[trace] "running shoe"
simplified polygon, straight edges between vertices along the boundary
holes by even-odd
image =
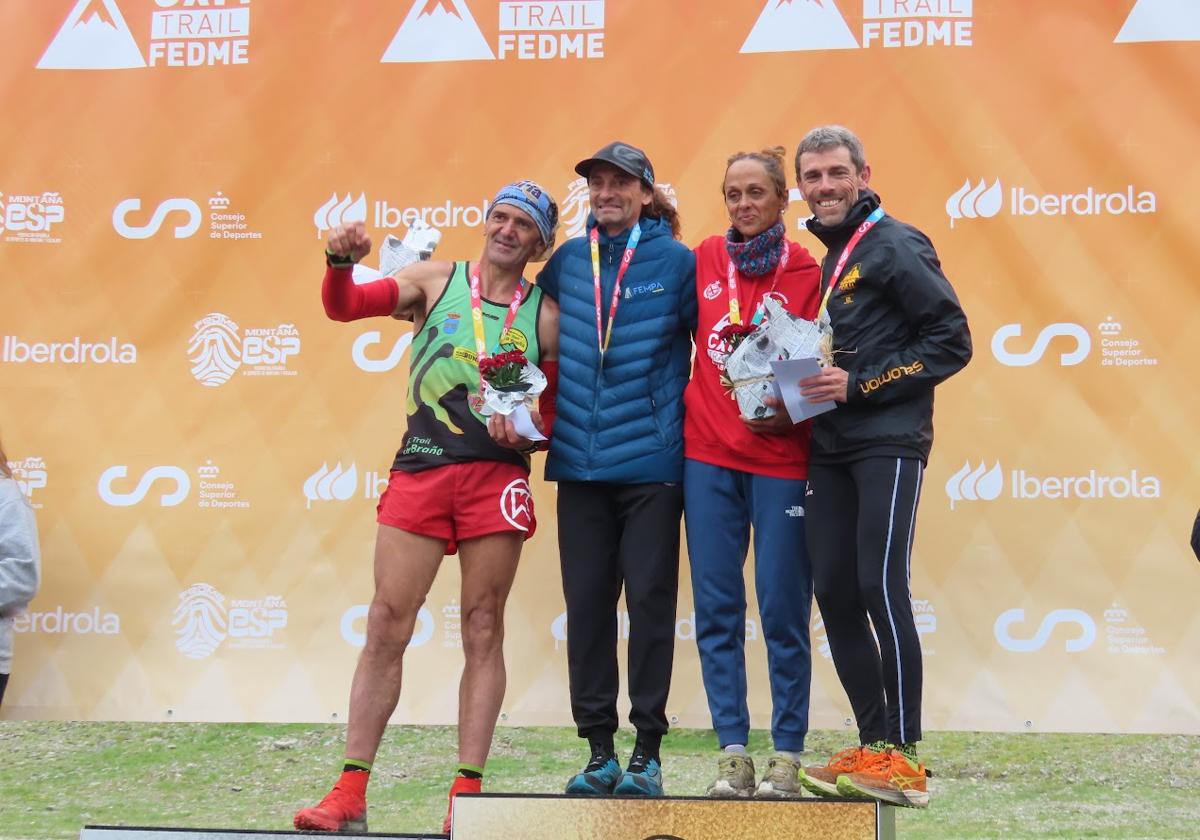
[[[868,745],[855,747],[837,752],[825,766],[810,766],[799,769],[798,780],[806,789],[817,795],[832,797],[841,795],[838,790],[837,781],[839,776],[855,772],[862,768],[864,762],[888,749],[891,745],[881,740]]]
[[[482,779],[470,779],[460,776],[456,776],[449,791],[448,800],[448,809],[442,827],[443,833],[448,835],[451,831],[454,800],[455,796],[460,793],[481,793]]]
[[[564,793],[574,795],[602,796],[611,794],[621,775],[621,770],[616,757],[599,747],[593,747],[591,758],[583,771],[571,777],[566,786]]]
[[[910,807],[926,807],[930,801],[927,786],[927,772],[923,765],[909,758],[896,749],[890,749],[874,756],[857,771],[839,776],[837,782],[837,790],[842,796],[874,799],[896,805]]]
[[[768,761],[767,769],[760,783],[754,793],[755,798],[793,799],[801,797],[802,793],[798,778],[800,769],[797,763],[786,756],[777,754]]]
[[[617,795],[659,797],[664,795],[661,767],[658,760],[650,756],[641,746],[637,745],[627,768],[621,775],[612,792]]]
[[[367,804],[364,796],[357,791],[350,789],[339,781],[328,795],[315,807],[304,808],[296,813],[293,822],[295,829],[303,831],[346,832],[367,832]]]
[[[746,754],[726,753],[721,756],[718,762],[718,776],[707,789],[706,796],[714,798],[746,798],[753,794],[755,787],[755,770],[752,758]]]

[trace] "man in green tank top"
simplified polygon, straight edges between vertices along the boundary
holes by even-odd
[[[382,314],[413,322],[406,433],[378,508],[374,571],[376,589],[368,614],[366,640],[351,686],[345,767],[333,790],[317,806],[300,810],[293,820],[297,830],[366,831],[366,782],[385,728],[399,700],[404,653],[443,556],[458,552],[462,572],[461,621],[465,665],[459,690],[459,767],[442,831],[449,831],[454,796],[459,792],[478,792],[505,688],[503,613],[523,543],[536,528],[529,483],[529,441],[515,440],[508,446],[494,442],[488,428],[504,428],[504,417],[484,418],[471,405],[480,388],[479,358],[517,348],[542,369],[550,383],[532,417],[547,433],[552,420],[558,345],[558,306],[522,277],[528,262],[549,256],[559,216],[555,202],[537,183],[521,181],[500,190],[486,217],[484,252],[473,262],[422,261],[377,281],[355,286],[351,268],[372,250],[363,222],[333,228],[328,235],[322,297],[328,316],[341,322]]]

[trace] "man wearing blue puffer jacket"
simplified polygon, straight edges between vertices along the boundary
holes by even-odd
[[[654,185],[654,170],[644,151],[615,141],[575,167],[588,181],[591,207],[587,235],[563,243],[539,275],[537,284],[560,305],[560,363],[557,416],[545,476],[559,483],[557,515],[561,566],[568,625],[567,649],[572,711],[580,737],[588,739],[592,755],[585,769],[568,781],[567,794],[663,795],[659,743],[669,727],[665,712],[672,669],[678,577],[683,458],[683,393],[689,377],[691,337],[696,321],[694,252],[678,241],[680,222],[673,206]],[[612,740],[618,724],[617,602],[624,584],[628,613],[630,720],[637,730],[636,746],[625,771],[621,771]]]

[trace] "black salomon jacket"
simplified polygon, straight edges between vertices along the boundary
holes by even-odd
[[[973,355],[967,320],[929,239],[915,228],[886,215],[857,243],[829,300],[836,364],[849,372],[847,402],[813,420],[811,460],[816,463],[842,462],[877,456],[919,457],[926,462],[932,446],[934,387],[964,367]],[[843,223],[829,229],[814,218],[808,221],[808,229],[829,249],[822,266],[822,296],[845,246],[860,223],[881,204],[878,195],[865,189]]]

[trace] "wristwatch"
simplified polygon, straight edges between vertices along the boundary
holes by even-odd
[[[357,262],[347,255],[334,254],[326,248],[325,253],[327,264],[331,267],[342,269],[353,267]]]

